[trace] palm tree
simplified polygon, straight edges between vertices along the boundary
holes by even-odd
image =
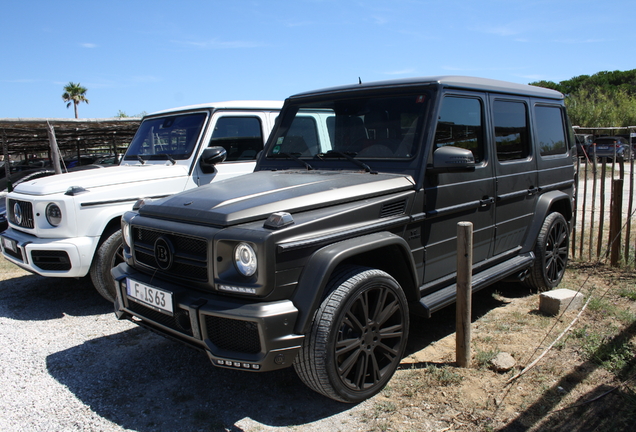
[[[78,83],[69,82],[64,88],[64,92],[62,96],[64,102],[67,102],[67,108],[69,108],[73,103],[74,107],[75,118],[78,118],[78,104],[82,102],[89,103],[89,101],[85,96],[87,89],[83,87]]]

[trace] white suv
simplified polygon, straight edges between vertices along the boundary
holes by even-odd
[[[20,267],[43,276],[58,277],[82,277],[89,274],[98,292],[112,302],[115,295],[110,269],[121,261],[121,242],[120,217],[140,198],[159,198],[215,181],[253,172],[257,154],[261,151],[282,105],[281,101],[232,101],[191,106],[158,112],[144,118],[119,166],[57,175],[22,183],[6,196],[8,228],[1,236],[1,246],[4,257]]]

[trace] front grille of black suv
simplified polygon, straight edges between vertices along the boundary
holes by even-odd
[[[207,241],[204,239],[185,236],[178,234],[137,227],[133,227],[132,232],[133,252],[136,262],[144,267],[161,273],[188,280],[204,282],[208,282],[207,261]],[[155,242],[161,237],[173,246],[172,263],[168,268],[161,268],[155,256]]]
[[[207,332],[209,340],[217,347],[225,350],[250,354],[255,354],[261,352],[261,347],[257,323],[249,321],[231,319],[214,316],[206,316],[205,319]]]
[[[192,329],[190,325],[189,316],[187,311],[182,309],[177,309],[172,316],[155,310],[139,303],[129,300],[129,304],[128,309],[133,313],[165,326],[189,336],[193,335]]]
[[[8,213],[10,222],[19,226],[23,228],[27,228],[31,229],[34,228],[34,224],[33,207],[31,202],[14,200],[15,199],[8,199]]]

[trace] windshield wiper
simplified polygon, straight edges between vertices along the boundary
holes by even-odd
[[[296,161],[304,165],[307,169],[308,170],[314,170],[314,169],[310,164],[296,156],[296,154],[290,153],[281,152],[273,155],[270,155],[271,158],[282,158],[291,159]]]
[[[320,153],[315,156],[321,159],[326,158],[341,157],[346,159],[363,168],[367,172],[371,174],[377,174],[377,171],[373,170],[365,163],[355,158],[348,153],[331,150],[326,153]]]
[[[154,156],[162,156],[166,157],[174,166],[176,164],[176,160],[169,154],[160,153],[160,154],[151,155],[151,157]],[[141,163],[143,165],[148,161],[141,156],[142,155],[136,155],[137,158]]]

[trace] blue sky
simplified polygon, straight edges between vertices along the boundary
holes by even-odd
[[[612,0],[477,0],[391,0],[377,1],[319,0],[267,1],[263,0],[99,1],[5,1],[0,18],[0,37],[2,53],[0,118],[36,117],[73,118],[73,109],[67,109],[61,97],[67,82],[78,82],[88,89],[89,104],[80,104],[79,115],[83,118],[113,118],[120,110],[130,115],[198,103],[238,99],[283,99],[293,93],[358,82],[431,75],[470,75],[523,83],[541,80],[558,81],[602,71],[635,69],[636,65],[632,51],[636,37],[631,21],[636,11],[636,2]]]

